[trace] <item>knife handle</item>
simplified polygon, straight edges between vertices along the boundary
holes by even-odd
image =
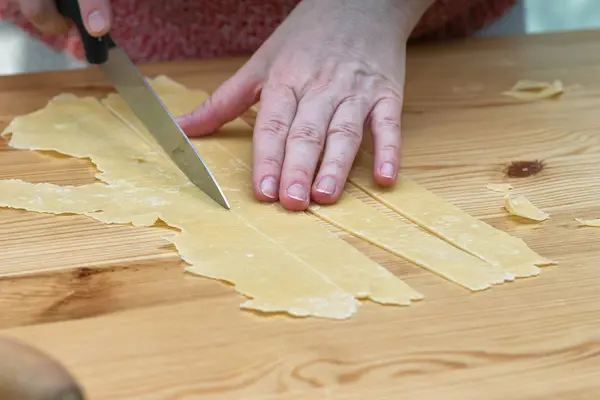
[[[91,64],[102,64],[108,60],[108,50],[116,46],[110,35],[107,34],[101,37],[95,37],[89,34],[84,25],[79,5],[78,0],[56,0],[56,7],[61,15],[73,21],[76,26],[81,37],[87,61]]]

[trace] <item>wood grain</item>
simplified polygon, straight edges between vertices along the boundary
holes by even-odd
[[[162,237],[163,229],[105,225],[80,216],[54,216],[0,209],[0,266],[22,272],[42,264],[48,271],[0,280],[0,326],[3,334],[37,346],[66,365],[93,399],[239,399],[258,400],[427,398],[432,399],[596,399],[600,393],[600,273],[598,269],[600,229],[580,228],[574,218],[600,218],[600,79],[600,32],[590,31],[501,39],[483,39],[409,48],[403,131],[403,171],[428,188],[489,223],[524,239],[537,252],[560,263],[544,269],[540,277],[521,280],[474,294],[353,238],[345,238],[426,295],[426,299],[409,307],[384,307],[367,303],[353,320],[339,322],[311,319],[296,320],[279,316],[265,318],[238,310],[239,298],[227,285],[183,273],[183,263]],[[43,107],[50,97],[63,92],[101,97],[111,90],[97,70],[85,70],[0,78],[0,119],[4,125],[15,116]],[[21,178],[29,181],[80,184],[93,180],[93,167],[86,161],[11,149],[0,143],[0,179]],[[149,75],[165,73],[186,85],[211,91],[243,64],[243,59],[147,65],[142,70]],[[524,223],[505,214],[502,195],[486,190],[486,183],[509,182],[552,216],[542,224]],[[569,89],[560,99],[523,104],[499,94],[523,78],[545,80],[561,79]],[[545,169],[530,178],[506,178],[503,168],[512,161],[544,159]]]

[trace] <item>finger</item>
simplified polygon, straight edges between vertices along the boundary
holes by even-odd
[[[70,25],[69,23],[58,11],[53,0],[28,0],[26,1],[21,1],[20,4],[21,14],[26,18],[42,32],[52,34],[62,34],[68,32]]]
[[[262,91],[260,99],[261,104],[256,121],[253,139],[253,185],[256,197],[262,201],[273,201],[278,200],[279,186],[285,151],[286,140],[297,109],[297,102],[295,94],[291,88],[284,86],[274,87],[268,84]]]
[[[400,124],[402,104],[400,98],[387,97],[378,101],[371,112],[371,128],[373,136],[374,168],[374,178],[377,183],[384,186],[389,186],[393,184],[397,177],[400,157],[401,137]]]
[[[109,32],[112,18],[109,0],[79,0],[79,4],[83,22],[87,31],[91,35],[96,37],[104,35]]]
[[[308,94],[298,103],[298,111],[289,132],[285,149],[285,159],[283,164],[279,197],[280,202],[284,208],[295,211],[304,210],[308,207],[310,200],[310,193],[317,165],[324,146],[327,127],[329,126],[335,107],[331,98],[326,95],[320,95],[316,96]]]
[[[351,168],[361,143],[365,121],[370,107],[366,99],[358,97],[354,97],[346,100],[340,104],[336,110],[329,126],[323,159],[312,189],[312,199],[319,204],[331,204],[336,202],[341,195]]]
[[[214,132],[226,123],[238,117],[259,100],[262,79],[255,64],[247,64],[229,79],[219,86],[211,96],[201,105],[188,114],[180,117],[177,120],[181,128],[185,131],[188,136],[193,137],[203,136]]]

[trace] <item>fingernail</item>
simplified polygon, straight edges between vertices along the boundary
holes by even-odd
[[[261,192],[266,196],[273,199],[276,198],[277,192],[277,183],[273,177],[266,177],[261,181],[260,188]]]
[[[393,166],[391,163],[387,162],[381,166],[380,171],[381,175],[386,178],[393,178],[394,170],[393,171]]]
[[[333,177],[329,176],[324,176],[320,181],[317,186],[316,190],[321,193],[330,195],[334,193],[335,193],[336,187],[336,183]]]
[[[302,201],[306,201],[308,197],[306,189],[301,185],[297,183],[288,187],[287,192],[288,196],[296,200]]]
[[[92,32],[90,33],[94,33],[98,32],[103,31],[106,25],[106,21],[102,14],[98,11],[92,11],[88,16],[88,24]]]

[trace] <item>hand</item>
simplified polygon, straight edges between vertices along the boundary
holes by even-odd
[[[339,199],[360,145],[365,124],[370,125],[374,141],[374,180],[382,185],[390,185],[396,180],[400,154],[400,121],[404,80],[405,46],[409,34],[432,1],[424,0],[303,0],[284,22],[240,70],[216,90],[208,100],[189,115],[180,118],[179,123],[189,136],[200,136],[213,132],[225,123],[239,116],[260,98],[260,107],[253,135],[253,186],[257,199],[264,201],[279,201],[288,210],[305,210],[311,200],[321,204],[331,204]],[[317,165],[322,153],[323,159],[317,172]]]
[[[62,34],[67,33],[70,27],[70,21],[66,20],[57,10],[55,0],[17,0],[23,15],[41,31],[45,33],[56,34]],[[86,29],[91,35],[96,37],[104,35],[110,30],[111,16],[110,4],[109,0],[79,0],[79,4]]]

